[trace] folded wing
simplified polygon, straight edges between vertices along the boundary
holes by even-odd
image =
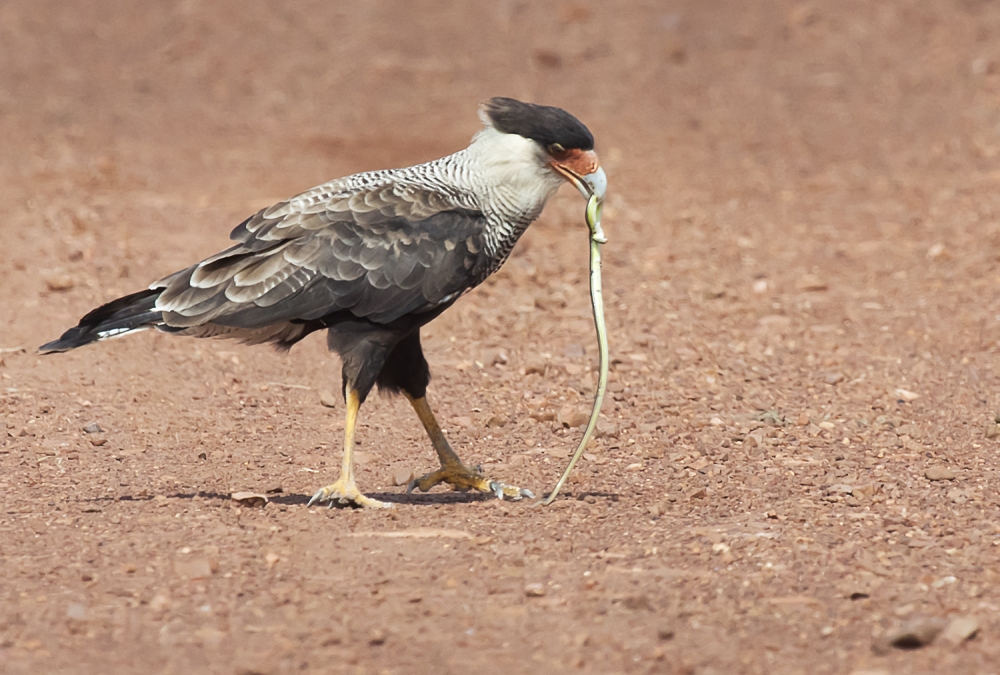
[[[432,311],[454,301],[463,292],[485,279],[490,264],[483,250],[485,219],[479,211],[451,206],[440,194],[393,183],[340,192],[335,182],[259,212],[236,228],[231,236],[238,244],[197,264],[154,283],[150,289],[162,289],[155,303],[165,330],[203,336],[226,335],[252,341],[286,341],[297,336],[297,326],[342,312],[377,323],[389,323],[407,314]]]

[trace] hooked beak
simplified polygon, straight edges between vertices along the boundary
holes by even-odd
[[[589,195],[581,191],[588,200],[591,195],[596,195],[599,200],[603,202],[606,192],[608,180],[605,172],[602,167],[598,167],[596,171],[586,175],[582,176],[582,180],[589,189]]]
[[[561,157],[551,162],[552,168],[559,173],[578,190],[586,200],[595,195],[601,202],[605,198],[607,186],[607,176],[600,164],[597,155],[592,151],[582,151],[576,150],[566,153],[566,157]]]

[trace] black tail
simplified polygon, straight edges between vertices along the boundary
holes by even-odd
[[[160,322],[162,314],[154,309],[156,300],[163,289],[141,291],[125,296],[92,310],[81,319],[78,325],[68,330],[58,339],[43,345],[39,348],[42,353],[63,352],[94,342],[119,336],[133,331],[142,330]]]

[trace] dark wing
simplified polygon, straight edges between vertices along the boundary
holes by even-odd
[[[348,193],[330,194],[332,186],[324,193],[321,188],[257,213],[235,229],[230,237],[241,243],[150,286],[163,289],[156,303],[166,329],[202,336],[227,335],[253,341],[285,341],[296,337],[297,325],[341,311],[379,323],[389,323],[407,314],[431,311],[455,300],[463,292],[479,283],[488,274],[489,262],[483,248],[485,220],[480,212],[452,207],[438,194],[396,184],[372,187]]]

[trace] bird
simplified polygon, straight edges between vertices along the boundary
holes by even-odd
[[[359,409],[373,389],[406,396],[438,456],[440,468],[409,482],[406,492],[426,491],[443,482],[461,491],[473,490],[515,500],[534,496],[531,491],[487,477],[479,467],[464,464],[448,442],[426,398],[431,373],[420,342],[420,329],[501,267],[519,239],[563,183],[570,183],[586,198],[604,198],[608,180],[595,151],[593,134],[575,115],[556,107],[496,96],[479,105],[478,115],[483,125],[466,148],[436,160],[408,167],[359,173],[328,182],[254,213],[231,231],[233,246],[85,314],[78,324],[38,349],[47,355],[151,329],[180,336],[231,338],[250,344],[269,343],[285,351],[313,332],[326,330],[328,348],[339,355],[346,412],[341,472],[335,483],[319,488],[307,503],[379,508],[393,505],[362,494],[355,480],[353,454]]]

